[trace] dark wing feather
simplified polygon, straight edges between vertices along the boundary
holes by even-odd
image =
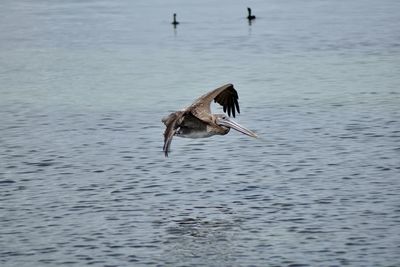
[[[238,100],[238,95],[232,84],[226,85],[225,89],[221,91],[215,96],[214,101],[223,106],[224,113],[225,112],[227,111],[229,116],[231,116],[235,117],[236,113],[240,113],[239,105]]]
[[[202,120],[207,120],[211,114],[211,110],[210,105],[212,100],[219,104],[223,107],[223,111],[228,113],[229,117],[230,116],[236,117],[236,111],[240,114],[240,110],[238,100],[238,95],[232,84],[226,84],[202,96],[195,101],[189,108],[193,114],[193,115]]]
[[[172,139],[184,117],[185,112],[181,111],[177,111],[177,112],[172,113],[167,117],[162,120],[166,126],[166,128],[164,134],[164,143],[163,150],[164,152],[166,157],[168,157],[169,148],[172,141]]]

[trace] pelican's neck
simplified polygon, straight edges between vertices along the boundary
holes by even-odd
[[[176,14],[174,12],[173,17],[173,23],[176,24]]]
[[[247,8],[248,12],[248,17],[251,17],[251,8]]]

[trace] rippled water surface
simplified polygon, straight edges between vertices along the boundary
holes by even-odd
[[[200,1],[54,1],[4,0],[0,5],[0,266],[11,266],[234,266],[399,266],[400,242],[400,19],[400,2],[395,0],[311,1]],[[163,130],[162,117],[189,104],[198,96],[227,82],[233,83],[239,92],[242,113],[236,120],[261,135],[258,141],[231,131],[227,136],[193,140],[174,138],[169,159],[162,154]],[[258,18],[250,26],[245,18],[248,4]],[[181,23],[174,29],[170,23],[175,11]]]

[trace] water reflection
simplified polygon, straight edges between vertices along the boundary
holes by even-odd
[[[166,229],[166,240],[167,248],[164,252],[167,257],[178,259],[177,262],[181,264],[195,264],[196,262],[200,264],[223,265],[233,265],[236,256],[234,247],[235,241],[235,233],[240,230],[237,223],[224,219],[207,219],[207,217],[188,217],[174,221]]]

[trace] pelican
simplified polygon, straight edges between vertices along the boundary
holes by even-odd
[[[209,137],[215,135],[225,135],[229,132],[231,128],[236,130],[246,135],[256,138],[258,137],[255,133],[247,129],[229,118],[231,115],[235,118],[235,112],[240,113],[240,110],[238,100],[238,95],[232,84],[226,84],[201,96],[188,107],[182,110],[174,112],[162,119],[162,121],[166,127],[164,134],[164,143],[163,150],[165,154],[165,157],[168,157],[169,149],[174,136],[189,138],[200,138]],[[226,114],[211,114],[211,102],[213,101],[223,106],[223,111],[228,113],[228,117]]]
[[[176,19],[176,13],[174,13],[173,16],[173,21],[174,22],[170,23],[174,25],[174,27],[177,27],[175,26],[179,24],[179,23]]]
[[[251,8],[247,7],[248,13],[247,19],[250,21],[256,19],[256,16],[251,14]]]

